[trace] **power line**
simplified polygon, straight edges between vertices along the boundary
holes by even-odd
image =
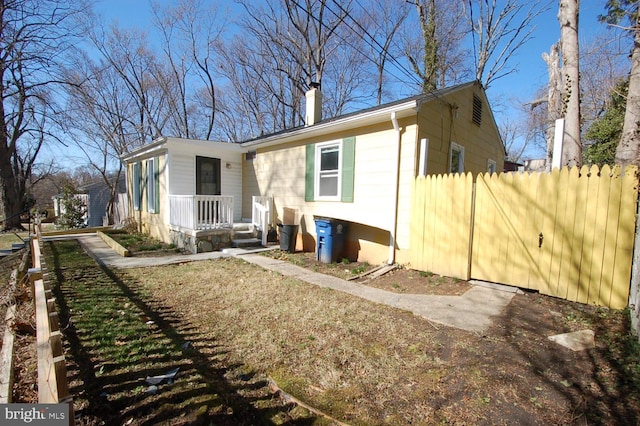
[[[336,4],[362,31],[374,44],[380,48],[380,51],[378,52],[373,45],[362,37],[362,40],[375,50],[376,50],[376,53],[383,53],[385,49],[358,21],[351,16],[350,12],[343,8],[343,7],[338,1]],[[396,57],[387,52],[392,64],[403,73],[413,80],[416,84],[421,85],[421,82],[412,71],[407,69],[404,65],[399,62]],[[356,2],[369,18],[372,18],[365,7],[363,7],[359,0],[356,0]],[[358,34],[353,28],[353,27],[345,23],[354,33]],[[331,8],[327,6],[328,10],[337,16]],[[395,79],[399,77],[394,75]]]
[[[396,58],[389,54],[393,64],[411,78],[418,85],[422,87],[423,93],[425,89],[423,82],[416,77],[414,73],[404,67]],[[358,22],[350,15],[349,11],[345,10],[336,0],[336,3],[341,10],[371,39],[374,43],[380,47],[381,51],[383,51],[384,47],[380,45],[378,41]],[[437,92],[431,89],[427,88],[425,92],[430,94],[439,100],[445,102]],[[371,15],[366,12],[366,8],[363,8],[359,0],[355,0],[358,4],[371,19]],[[368,41],[361,37],[363,41],[375,50],[375,47],[371,45]],[[338,16],[330,7],[326,6],[329,11]],[[355,33],[354,28],[345,23]],[[397,79],[398,77],[392,74]]]
[[[342,6],[336,3],[345,14],[345,17],[348,17],[359,26],[362,30],[373,42],[367,40],[358,33],[348,22],[344,21],[344,23],[350,30],[364,41],[368,46],[372,48],[378,53],[379,53],[374,44],[374,43],[382,49],[384,48],[351,16],[349,12],[345,10]],[[405,75],[412,79],[414,83],[420,85],[421,83],[414,74],[399,63],[396,58],[391,55],[388,56],[392,59],[392,64]],[[321,25],[328,29],[327,24],[323,22],[302,5],[296,0],[290,0],[293,4],[304,12],[310,17],[316,21]],[[337,34],[340,39],[348,45],[357,49],[357,47],[355,46],[342,36]],[[327,10],[340,19],[341,16],[325,3]],[[387,70],[391,75],[400,80],[397,76]],[[368,59],[374,62],[369,57]]]

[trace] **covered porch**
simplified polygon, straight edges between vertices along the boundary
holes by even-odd
[[[234,197],[226,195],[169,195],[169,227],[172,241],[177,247],[194,253],[218,250],[228,247],[251,243],[258,245],[266,246],[272,211],[272,197],[252,196],[252,216],[250,221],[234,222]]]
[[[197,231],[223,229],[229,229],[233,227],[234,221],[234,196],[210,195],[169,195],[169,223],[172,228],[176,228]]]

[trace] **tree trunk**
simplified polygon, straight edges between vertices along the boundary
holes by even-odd
[[[633,164],[639,165],[640,143],[640,17],[636,12],[634,35],[634,45],[631,60],[631,69],[629,77],[629,82],[627,99],[621,139],[616,149],[615,160],[616,164],[624,165]]]
[[[4,231],[16,229],[23,229],[20,216],[24,209],[24,200],[21,193],[17,187],[17,178],[14,174],[10,159],[11,156],[3,152],[0,156],[0,180],[2,200],[5,218],[2,229]]]
[[[561,162],[562,166],[580,166],[582,162],[582,150],[580,134],[580,102],[579,73],[578,24],[579,0],[560,0],[560,8],[558,18],[560,22],[561,32],[562,74],[564,80],[562,97],[563,103],[563,113],[565,120],[564,142]]]
[[[551,170],[553,147],[555,131],[555,122],[560,117],[561,111],[561,79],[559,61],[559,42],[551,46],[550,54],[543,53],[542,58],[547,64],[549,79],[548,85],[547,106],[547,118],[548,122],[546,134],[546,141],[547,149],[546,164],[547,170]]]

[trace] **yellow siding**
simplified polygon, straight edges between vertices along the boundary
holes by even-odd
[[[475,86],[468,86],[465,90],[461,90],[444,97],[441,101],[428,102],[421,109],[418,120],[420,130],[418,137],[429,139],[429,150],[427,168],[427,174],[449,173],[449,153],[452,141],[464,147],[464,171],[475,174],[487,171],[488,159],[495,160],[497,172],[503,171],[505,153],[504,148],[490,110],[488,103],[481,90]],[[483,103],[482,121],[480,127],[472,122],[473,93],[482,99]]]
[[[393,210],[395,202],[395,170],[392,159],[398,155],[397,135],[390,122],[357,130],[359,133],[337,133],[287,146],[259,149],[256,158],[244,165],[246,175],[255,172],[256,178],[255,185],[249,179],[244,186],[245,194],[245,199],[255,195],[273,196],[276,213],[274,220],[281,222],[293,212],[302,233],[315,235],[314,215],[330,217],[361,224],[386,232],[386,239],[381,239],[377,231],[375,241],[370,241],[366,235],[361,240],[355,232],[352,243],[360,246],[359,259],[377,263],[388,260],[389,231],[393,223]],[[305,202],[305,144],[339,140],[350,136],[356,137],[354,196],[354,203],[332,202]],[[409,216],[411,201],[411,184],[415,171],[415,127],[408,118],[399,122],[402,128],[402,148],[400,152],[400,190],[399,195],[397,249],[407,251],[409,242]],[[312,251],[315,243],[307,242],[303,249]]]
[[[359,228],[359,233],[349,233],[350,244],[358,247],[359,259],[377,263],[388,260],[390,232],[396,227],[395,254],[397,263],[410,262],[410,250],[415,229],[412,220],[412,187],[419,163],[418,141],[423,138],[429,139],[427,170],[428,175],[448,172],[450,141],[465,146],[465,171],[476,173],[486,171],[488,159],[495,160],[498,171],[503,168],[504,150],[486,99],[478,87],[470,85],[435,100],[427,101],[415,115],[400,120],[401,146],[398,152],[398,136],[390,120],[379,124],[302,140],[298,142],[262,148],[258,145],[256,159],[243,163],[243,216],[248,217],[251,212],[251,195],[273,196],[276,213],[274,219],[278,223],[293,216],[300,226],[299,249],[311,250],[315,248],[315,230],[314,215],[340,219],[367,226],[369,231]],[[354,203],[328,202],[305,202],[305,146],[309,144],[338,140],[347,137],[355,137]],[[471,123],[473,92],[484,100],[482,126]],[[449,208],[448,215],[470,210],[470,201],[464,199],[463,205],[455,204]],[[470,249],[462,243],[457,252]],[[399,172],[396,177],[397,167],[396,158],[399,158]],[[394,211],[397,190],[397,212]],[[458,109],[451,109],[449,105],[455,105]],[[394,212],[397,216],[394,225]]]

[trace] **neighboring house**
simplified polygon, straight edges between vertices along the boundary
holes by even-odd
[[[504,162],[504,172],[517,172],[524,169],[524,164],[512,161],[506,160]]]
[[[104,225],[108,213],[107,209],[110,196],[110,187],[104,183],[104,179],[100,178],[79,187],[78,186],[76,197],[82,200],[86,208],[85,221],[85,225],[89,227],[99,227]],[[117,182],[116,195],[114,202],[114,222],[117,224],[128,217],[128,204],[126,194],[127,191],[125,177],[122,173]],[[63,195],[57,195],[53,197],[55,215],[58,216],[64,212],[64,207],[61,202]],[[116,179],[113,175],[112,179]]]
[[[316,246],[315,216],[326,217],[348,222],[346,253],[349,258],[378,263],[382,261],[408,263],[411,232],[410,215],[412,196],[412,184],[416,176],[430,174],[503,171],[505,151],[484,91],[479,83],[471,82],[326,120],[321,119],[321,94],[315,87],[307,93],[306,126],[260,137],[240,144],[231,144],[163,138],[124,157],[129,175],[129,191],[144,230],[164,237],[171,228],[167,210],[169,197],[199,194],[197,170],[204,170],[195,157],[220,160],[208,167],[216,173],[220,170],[217,194],[233,196],[234,219],[255,217],[255,196],[270,197],[272,201],[264,204],[272,208],[269,223],[299,224],[297,248],[312,252]],[[149,169],[157,170],[157,182],[145,185],[156,174]],[[172,205],[170,216],[178,213]],[[171,183],[181,181],[179,188]],[[156,205],[145,200],[156,199]],[[178,152],[181,160],[176,162]]]
[[[78,188],[79,192],[87,195],[88,199],[87,204],[87,226],[94,227],[104,226],[108,215],[108,205],[110,197],[110,187],[104,183],[104,179],[100,178]],[[114,215],[113,222],[117,224],[128,217],[128,203],[126,197],[126,182],[124,174],[121,174],[117,182],[116,191],[116,197],[114,200]],[[110,178],[115,180],[115,175]]]

